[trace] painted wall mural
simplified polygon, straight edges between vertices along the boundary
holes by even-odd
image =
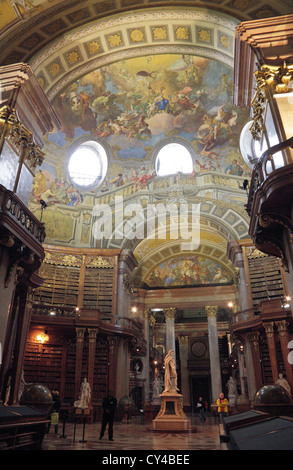
[[[93,191],[97,194],[114,189],[132,181],[138,190],[146,187],[148,181],[155,176],[154,162],[150,158],[153,149],[162,139],[176,137],[186,140],[195,149],[194,169],[189,178],[205,171],[214,171],[240,176],[251,173],[242,159],[238,146],[239,133],[249,118],[247,112],[232,105],[233,72],[229,67],[215,60],[186,55],[167,54],[149,56],[120,61],[103,67],[86,75],[66,88],[57,98],[53,104],[62,124],[62,129],[58,133],[46,136],[44,149],[47,158],[36,178],[30,203],[35,203],[45,196],[48,204],[60,203],[77,206],[83,202],[83,194],[71,184],[67,170],[68,150],[79,137],[89,135],[106,143],[111,148],[113,157],[103,184]]]
[[[203,256],[193,255],[181,256],[181,257],[176,259],[176,258],[165,261],[159,265],[148,274],[144,281],[149,287],[166,287],[189,286],[200,285],[223,284],[231,283],[233,279],[230,273],[221,264]]]

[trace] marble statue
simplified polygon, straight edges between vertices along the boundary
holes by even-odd
[[[175,361],[174,356],[174,350],[169,350],[167,355],[166,356],[164,361],[165,371],[165,388],[164,392],[167,392],[171,390],[176,391],[178,391],[177,384],[177,374]],[[174,380],[174,385],[173,383]]]
[[[280,373],[278,378],[275,383],[281,386],[288,392],[289,396],[291,396],[291,388],[288,382],[283,376],[284,375]]]
[[[81,384],[80,391],[79,400],[74,402],[74,405],[75,407],[85,409],[83,408],[88,408],[90,403],[91,397],[91,389],[89,384],[86,378],[85,377],[83,381]]]
[[[228,396],[230,405],[234,405],[236,397],[238,396],[237,387],[237,385],[235,380],[231,375],[227,383],[228,391]]]

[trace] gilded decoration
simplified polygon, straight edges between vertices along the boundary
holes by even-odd
[[[112,48],[121,45],[122,41],[121,36],[120,34],[112,34],[114,35],[109,35],[107,39],[108,39],[109,46]]]
[[[198,35],[199,39],[204,42],[210,42],[211,40],[211,31],[210,31],[206,29],[201,29],[200,31],[199,29]]]
[[[205,310],[208,317],[209,318],[216,318],[217,316],[218,307],[216,306],[205,306]]]
[[[79,58],[79,54],[77,50],[74,50],[70,52],[67,55],[67,59],[70,64],[73,64],[79,61],[80,57]]]
[[[1,134],[5,135],[7,141],[24,162],[33,175],[35,172],[36,168],[43,163],[45,154],[43,153],[35,143],[33,135],[22,123],[19,119],[16,110],[4,105],[0,110],[0,126]]]
[[[162,40],[167,39],[167,28],[162,26],[160,27],[153,27],[152,29],[153,39],[156,40]]]
[[[180,40],[189,40],[190,37],[189,28],[185,26],[178,26],[180,27],[176,27],[175,30],[176,38]]]
[[[91,42],[87,44],[87,49],[89,53],[90,54],[94,54],[100,51],[100,45],[98,41],[91,41]]]
[[[112,264],[106,259],[100,256],[96,256],[98,257],[88,257],[87,259],[86,266],[90,268],[113,268]]]
[[[251,103],[253,111],[253,122],[250,128],[251,134],[255,140],[260,140],[265,129],[264,124],[264,114],[267,100],[269,100],[273,94],[292,92],[290,85],[293,77],[293,66],[287,66],[285,62],[281,67],[264,65],[260,69],[255,72],[256,84],[256,91]]]
[[[77,257],[73,255],[67,255],[55,253],[51,253],[47,251],[45,253],[45,257],[44,262],[48,264],[59,265],[74,267],[80,267],[82,263],[82,257],[80,256]]]
[[[224,48],[229,49],[231,46],[231,40],[228,36],[224,35],[221,35],[220,38],[220,43]]]
[[[50,65],[49,70],[50,74],[54,76],[56,75],[60,72],[61,68],[60,64],[56,62],[55,62]]]
[[[139,42],[144,41],[145,37],[144,33],[142,29],[135,29],[131,31],[130,34],[131,41],[135,42]]]

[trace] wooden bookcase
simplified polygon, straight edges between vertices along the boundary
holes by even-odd
[[[279,259],[268,255],[263,255],[253,256],[253,252],[252,255],[248,257],[248,264],[251,292],[252,302],[253,306],[258,305],[261,301],[284,297],[285,293],[284,294],[283,276],[281,272],[282,267]]]
[[[28,383],[40,383],[46,386],[49,390],[60,389],[61,368],[62,356],[62,345],[48,344],[39,344],[27,342],[26,351],[24,361],[25,381]]]

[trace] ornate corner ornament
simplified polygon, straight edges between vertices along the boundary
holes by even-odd
[[[37,167],[41,165],[43,162],[45,155],[35,143],[33,135],[22,123],[19,119],[16,110],[6,105],[0,109],[0,133],[7,141],[17,154],[21,156],[22,160],[32,173],[34,174]]]
[[[255,140],[260,140],[265,129],[264,124],[264,114],[266,102],[272,94],[287,93],[291,92],[293,89],[289,87],[290,82],[293,78],[293,66],[287,66],[285,62],[282,66],[276,66],[264,65],[254,73],[256,80],[256,89],[255,94],[251,102],[253,113],[253,122],[250,128],[250,132]]]

